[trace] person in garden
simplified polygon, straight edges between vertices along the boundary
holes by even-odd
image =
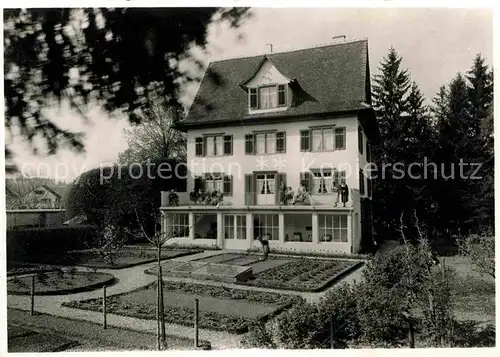
[[[267,260],[269,252],[270,252],[269,243],[269,241],[265,238],[267,237],[259,236],[258,239],[262,246],[263,253],[263,257],[260,260],[264,261]]]
[[[340,186],[340,192],[341,200],[343,204],[344,208],[346,206],[346,202],[348,202],[349,198],[349,189],[345,182],[345,180],[343,180]]]

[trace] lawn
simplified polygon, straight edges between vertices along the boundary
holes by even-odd
[[[17,337],[32,335],[38,332],[43,332],[55,336],[59,335],[71,340],[80,342],[77,346],[72,346],[64,351],[81,351],[90,352],[99,351],[156,350],[156,333],[148,333],[108,326],[105,331],[100,324],[79,320],[74,320],[41,313],[31,316],[29,312],[8,308],[7,317],[9,352],[41,352],[42,345],[29,345],[21,346],[20,343],[28,340],[17,339]],[[194,344],[193,339],[167,335],[167,344],[170,349],[183,350],[192,349]],[[208,341],[200,340],[198,343],[206,345]]]
[[[8,353],[31,352],[56,352],[63,351],[71,347],[78,345],[78,341],[71,340],[59,335],[45,333],[41,333],[15,325],[8,325]]]
[[[41,272],[34,275],[35,279],[35,295],[52,295],[73,293],[90,290],[100,287],[106,284],[110,284],[114,281],[114,277],[110,274],[94,272],[66,272],[60,270],[53,272]],[[31,276],[25,276],[10,278],[7,283],[7,288],[8,294],[23,295],[30,294],[32,280]]]
[[[346,260],[329,260],[315,259],[295,258],[280,264],[280,259],[270,259],[264,262],[259,262],[259,272],[254,272],[255,278],[246,282],[241,282],[240,284],[279,289],[315,292],[322,290],[332,283],[364,263]],[[267,263],[270,268],[264,269]]]
[[[157,260],[157,255],[156,250],[150,249],[127,248],[123,248],[113,255],[113,265],[106,261],[97,250],[92,250],[74,251],[68,252],[62,255],[48,255],[37,257],[33,257],[30,261],[38,263],[72,266],[81,266],[99,269],[120,269],[152,262]],[[201,252],[200,250],[180,249],[162,249],[161,259],[164,260]]]
[[[295,302],[299,301],[300,297],[290,295],[251,291],[224,287],[180,282],[165,282],[164,290],[165,316],[167,322],[189,326],[193,325],[194,305],[194,298],[198,298],[200,311],[199,323],[201,328],[225,331],[233,333],[243,333],[247,331],[248,325],[258,320],[265,319],[281,311]],[[107,298],[108,312],[117,314],[145,319],[156,319],[155,307],[156,301],[156,283],[146,287],[122,294],[112,296]],[[82,301],[74,301],[62,304],[69,307],[100,311],[102,304],[102,299],[91,299]]]
[[[479,274],[471,269],[469,258],[461,256],[444,257],[444,264],[453,268],[456,270],[456,278],[453,291],[453,295],[455,299],[455,315],[458,320],[473,320],[479,322],[495,322],[495,282],[493,278],[489,276]]]

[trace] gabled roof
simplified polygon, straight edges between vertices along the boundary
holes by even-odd
[[[217,61],[210,63],[186,118],[180,122],[180,128],[205,123],[250,121],[255,118],[263,117],[285,117],[318,114],[351,112],[366,109],[361,103],[371,103],[369,82],[367,39],[358,41],[342,43],[286,52]],[[300,98],[286,111],[262,114],[249,114],[247,91],[240,86],[251,77],[266,59],[270,60],[283,75],[294,80],[295,89],[301,93]]]
[[[66,185],[41,185],[44,187],[60,198],[64,198],[68,189],[68,186]]]

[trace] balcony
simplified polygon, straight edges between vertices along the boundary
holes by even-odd
[[[177,199],[172,200],[175,196],[170,192],[162,191],[161,209],[168,211],[184,210],[213,211],[218,210],[222,211],[241,210],[241,209],[248,210],[271,211],[279,210],[286,211],[301,211],[330,210],[349,211],[354,209],[359,202],[360,198],[359,191],[354,189],[350,189],[349,199],[344,206],[342,202],[332,195],[326,196],[320,196],[310,195],[302,202],[296,202],[294,205],[290,200],[286,203],[276,204],[276,199],[263,197],[252,201],[249,197],[256,197],[256,193],[245,193],[241,195],[243,197],[222,197],[222,199],[215,197],[207,197],[195,200],[191,199],[188,192],[180,192],[176,193]],[[241,202],[251,202],[247,204]]]

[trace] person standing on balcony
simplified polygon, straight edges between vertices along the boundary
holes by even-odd
[[[285,205],[286,203],[286,193],[287,189],[284,182],[282,182],[280,183],[279,196],[279,204],[281,205]]]
[[[343,204],[344,208],[346,206],[346,202],[348,202],[349,198],[349,189],[344,180],[343,180],[340,186],[340,192],[341,200]]]
[[[334,207],[338,206],[340,194],[340,188],[336,182],[333,182],[332,190],[333,196],[333,205]]]

